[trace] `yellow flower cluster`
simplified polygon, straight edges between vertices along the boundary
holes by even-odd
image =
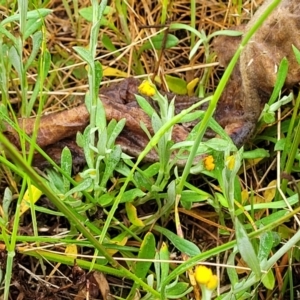
[[[211,272],[213,271],[205,266],[197,266],[195,270],[195,279],[196,281],[199,285],[201,289],[202,293],[202,300],[210,300],[212,295],[213,290],[218,286],[218,277]]]
[[[205,285],[208,289],[213,290],[217,287],[218,283],[218,277],[212,273],[211,269],[210,269],[205,266],[197,266],[195,272],[195,278],[198,284]]]
[[[203,161],[205,169],[208,171],[210,171],[214,170],[215,167],[214,158],[212,155],[208,155],[210,156],[205,157]]]
[[[156,91],[155,87],[150,81],[146,80],[145,80],[139,85],[138,89],[139,93],[143,95],[151,97],[155,95]]]

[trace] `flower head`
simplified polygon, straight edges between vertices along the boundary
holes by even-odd
[[[205,169],[208,171],[210,171],[214,170],[215,166],[214,161],[214,157],[212,155],[208,155],[210,156],[205,157],[203,161]]]
[[[145,80],[139,85],[138,89],[139,93],[143,95],[151,97],[155,95],[156,91],[155,87],[150,81],[146,80]]]
[[[218,285],[218,279],[217,275],[212,275],[212,276],[208,282],[207,281],[206,287],[210,290],[214,290]]]
[[[197,266],[195,270],[195,279],[201,289],[202,295],[202,300],[211,300],[212,295],[213,291],[218,285],[218,277],[212,273],[211,269],[210,269],[205,266]]]
[[[213,275],[211,269],[210,269],[205,266],[197,266],[195,272],[195,278],[198,284],[202,284],[206,285],[210,280]]]

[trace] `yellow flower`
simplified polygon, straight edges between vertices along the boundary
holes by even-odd
[[[231,155],[232,156],[228,156],[226,159],[227,168],[230,170],[234,170],[233,169],[235,165],[235,156]]]
[[[202,296],[202,300],[211,300],[212,294],[214,289],[217,287],[218,283],[218,277],[212,273],[211,269],[210,269],[205,266],[197,266],[194,273],[195,279],[199,286],[201,290]]]
[[[218,277],[216,275],[212,275],[212,276],[208,282],[206,283],[206,287],[210,290],[214,290],[218,285]]]
[[[195,278],[198,284],[201,284],[206,285],[210,280],[213,275],[211,269],[210,269],[205,266],[197,266],[195,270]]]
[[[212,155],[208,155],[210,156],[205,157],[203,161],[204,162],[204,166],[207,171],[211,171],[214,170],[215,166],[214,161],[214,159]]]
[[[146,80],[145,80],[139,85],[138,89],[139,93],[143,95],[151,97],[155,95],[156,91],[155,87],[150,81]]]

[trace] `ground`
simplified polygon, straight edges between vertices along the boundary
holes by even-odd
[[[156,273],[154,291],[160,288],[155,267],[136,263],[137,258],[160,259],[171,256],[172,262],[167,266],[184,286],[190,279],[183,269],[176,272],[176,267],[190,256],[203,254],[203,260],[212,263],[212,269],[219,277],[219,295],[228,292],[234,276],[237,280],[248,279],[249,269],[241,256],[232,254],[230,241],[235,240],[236,225],[226,202],[231,191],[235,198],[235,213],[251,237],[256,253],[261,249],[258,236],[268,233],[259,230],[264,223],[272,234],[272,243],[266,254],[266,259],[279,248],[277,238],[284,244],[296,234],[297,226],[292,216],[286,217],[286,206],[266,206],[259,210],[248,208],[254,205],[282,199],[275,193],[276,165],[275,149],[276,124],[258,124],[258,135],[245,146],[249,150],[268,151],[268,156],[258,158],[251,151],[234,173],[238,159],[214,148],[212,161],[207,161],[200,173],[188,175],[179,207],[175,202],[175,184],[180,186],[181,170],[166,167],[168,175],[159,173],[157,165],[140,164],[112,216],[115,200],[130,174],[131,163],[118,164],[112,172],[107,171],[107,161],[101,163],[97,173],[100,177],[97,187],[93,180],[84,188],[71,190],[80,180],[78,173],[84,171],[82,167],[70,169],[66,164],[63,169],[69,177],[53,171],[36,170],[42,177],[47,179],[46,187],[62,202],[99,242],[96,247],[69,215],[62,211],[47,193],[29,189],[36,178],[11,166],[6,159],[7,152],[2,152],[1,181],[1,266],[3,280],[4,299],[122,299],[140,299],[153,290],[147,290],[140,283],[135,286],[133,277],[123,270],[128,270],[146,282],[146,275]],[[247,23],[262,1],[244,1],[243,6],[236,1],[223,2],[215,1],[193,1],[118,1],[108,1],[109,8],[99,31],[96,50],[96,56],[103,69],[102,87],[132,75],[144,79],[157,77],[175,93],[206,96],[213,94],[224,71],[210,45],[212,40],[202,43],[190,58],[191,50],[199,39],[188,31],[182,24],[192,26],[207,38],[216,31]],[[2,32],[0,46],[8,62],[1,71],[3,91],[5,73],[9,90],[9,102],[3,94],[2,102],[8,109],[10,117],[33,117],[40,111],[43,115],[79,106],[88,90],[90,70],[75,47],[89,48],[91,28],[91,14],[89,1],[56,1],[30,3],[28,12],[40,7],[53,10],[43,21],[42,26],[34,32],[40,31],[44,39],[24,74],[23,82],[18,69],[17,56],[6,50],[14,44]],[[255,299],[292,299],[291,288],[297,290],[299,272],[297,268],[298,248],[281,255],[273,270],[274,287],[268,290],[262,282],[255,287]],[[292,164],[293,171],[285,178],[292,183],[285,192],[289,200],[298,193],[297,176],[298,167],[296,158]],[[24,66],[34,51],[33,33],[22,40],[22,62]],[[17,4],[4,2],[0,6],[2,20],[17,13]],[[169,32],[176,41],[164,44],[163,34],[155,41],[157,50],[147,41],[170,26]],[[292,109],[288,106],[282,109],[284,136],[291,121]],[[22,36],[19,22],[15,21],[5,28],[16,37]],[[43,97],[35,95],[44,104],[39,107],[39,101],[30,101],[36,85],[45,92]],[[199,288],[196,288],[179,299],[199,299]],[[39,202],[30,204],[20,213],[20,206],[24,205],[25,193]],[[241,268],[235,275],[228,275],[226,265],[230,263]],[[101,253],[103,244],[107,261],[112,255],[119,264],[105,264]],[[44,79],[41,74],[43,58],[49,69]],[[85,167],[87,181],[94,169]],[[282,169],[287,171],[286,155],[282,160]],[[228,195],[222,188],[228,178]],[[24,103],[24,88],[29,95]],[[172,29],[175,23],[181,24],[179,29]],[[147,274],[139,275],[143,267]],[[230,173],[222,177],[225,169]],[[190,84],[194,79],[198,79],[194,85]],[[43,56],[47,51],[50,59]],[[234,166],[230,168],[230,158]],[[103,174],[108,174],[105,182]],[[210,249],[212,254],[205,256]],[[230,182],[231,175],[235,182]]]

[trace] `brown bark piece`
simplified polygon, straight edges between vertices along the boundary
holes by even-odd
[[[89,114],[84,104],[79,106],[71,109],[42,116],[38,128],[37,143],[40,147],[44,147],[55,143],[71,136],[74,136],[78,131],[82,131],[88,124],[89,120]],[[19,119],[19,126],[27,135],[31,136],[34,130],[35,118],[27,118],[25,119]],[[12,128],[8,125],[6,125],[6,132],[10,140],[19,148],[20,144],[18,133]]]

